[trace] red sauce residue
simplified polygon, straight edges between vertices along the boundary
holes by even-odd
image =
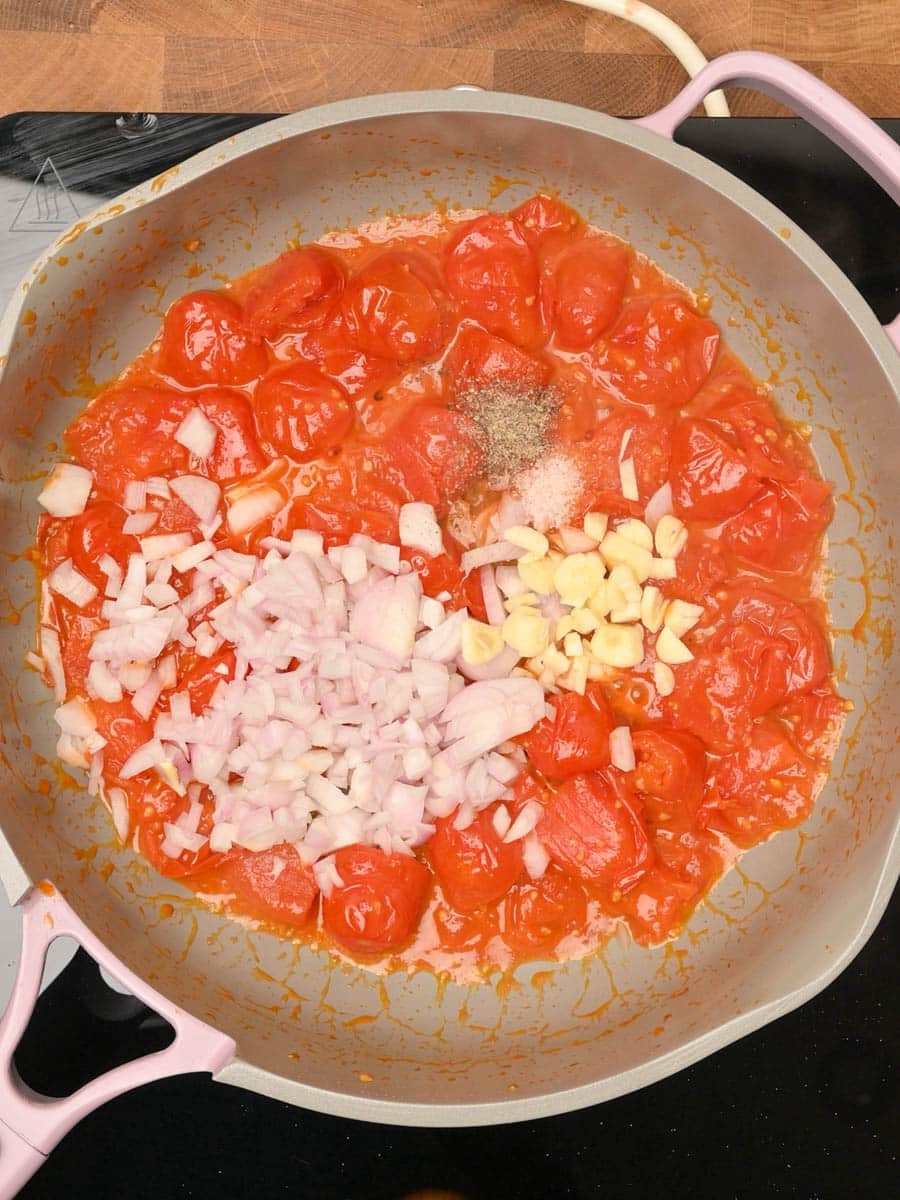
[[[311,940],[378,968],[398,962],[457,977],[529,960],[584,955],[622,927],[643,945],[673,937],[738,852],[807,817],[825,773],[844,708],[833,687],[823,605],[811,593],[832,504],[801,431],[784,420],[768,394],[721,342],[705,297],[692,297],[626,244],[595,231],[556,199],[544,196],[481,222],[472,238],[445,205],[423,218],[393,217],[292,250],[218,292],[199,292],[175,302],[164,318],[163,335],[70,425],[67,448],[93,471],[97,495],[81,517],[39,521],[40,563],[45,572],[67,559],[100,587],[99,556],[125,563],[137,543],[123,532],[123,490],[132,479],[202,470],[222,485],[260,476],[284,498],[274,520],[236,539],[220,527],[216,544],[256,553],[261,537],[313,528],[332,546],[359,532],[398,544],[398,508],[409,499],[427,499],[445,522],[452,504],[464,503],[477,523],[499,500],[477,476],[478,449],[452,403],[459,379],[528,378],[550,383],[562,397],[555,437],[584,466],[587,480],[576,517],[596,509],[617,517],[636,516],[667,481],[689,534],[675,580],[660,583],[662,592],[703,606],[703,618],[686,639],[695,657],[677,668],[671,696],[658,695],[649,671],[617,674],[552,700],[556,715],[522,739],[529,761],[507,799],[513,810],[535,798],[545,811],[538,831],[553,861],[537,883],[524,872],[520,848],[500,843],[488,813],[461,836],[445,820],[417,860],[354,847],[339,852],[340,868],[369,881],[370,900],[320,928],[318,886],[292,849],[163,854],[164,827],[189,804],[156,775],[121,781],[114,766],[151,737],[153,719],[140,718],[129,701],[93,703],[100,731],[108,740],[104,782],[123,790],[140,851],[156,870],[289,937]],[[70,693],[84,695],[90,640],[102,623],[100,598],[78,610],[58,596],[51,600]],[[411,558],[427,589],[485,618],[479,582],[459,569],[460,545],[448,535],[440,559]],[[199,711],[234,664],[227,647],[206,659],[179,647],[176,674]],[[171,434],[198,402],[220,431],[213,454],[200,468]],[[302,373],[305,405],[286,422],[267,398],[274,372]],[[609,766],[608,733],[622,723],[631,727],[638,767],[626,774]],[[623,499],[618,463],[626,431],[641,500]],[[175,531],[186,517],[172,502],[152,500],[160,527]],[[378,899],[389,890],[397,921],[377,924]],[[364,954],[348,932],[363,917],[371,934]],[[200,832],[209,832],[214,804],[204,789]],[[771,323],[748,306],[747,316],[771,339]],[[505,292],[484,284],[497,274],[507,280]],[[516,182],[496,177],[495,194]]]
[[[38,883],[38,888],[45,896],[50,897],[54,896],[56,894],[56,890],[53,884],[50,881],[44,880]]]

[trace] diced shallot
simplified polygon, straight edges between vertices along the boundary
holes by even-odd
[[[221,489],[215,481],[197,475],[185,475],[170,480],[170,488],[197,517],[200,522],[211,522],[216,515],[221,497]]]
[[[635,769],[636,762],[630,727],[626,726],[616,726],[609,735],[610,760],[613,766],[624,772],[629,772]]]
[[[507,563],[522,557],[526,551],[521,547],[515,545],[508,541],[502,540],[484,546],[476,547],[463,553],[460,561],[463,572],[467,574],[473,570],[482,566],[498,563]]]
[[[97,597],[97,588],[80,572],[75,568],[71,559],[66,559],[55,567],[47,577],[47,583],[52,590],[71,602],[77,607],[83,608]]]
[[[443,543],[441,531],[433,506],[422,502],[412,502],[402,505],[399,512],[399,535],[401,546],[419,550],[430,557],[438,557],[443,551]]]
[[[175,440],[182,445],[198,458],[204,460],[208,458],[214,448],[217,435],[216,428],[200,408],[195,407],[189,411],[180,424],[174,435]]]

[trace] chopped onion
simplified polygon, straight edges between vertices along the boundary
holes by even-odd
[[[661,518],[672,513],[674,509],[671,484],[667,481],[655,492],[646,505],[644,519],[649,528],[654,531]]]
[[[557,537],[562,551],[568,555],[578,553],[588,552],[595,549],[598,543],[582,530],[567,525],[559,529]]]
[[[152,535],[140,539],[141,554],[146,562],[152,562],[164,558],[173,556],[192,545],[194,539],[189,532]]]
[[[629,772],[635,769],[636,762],[630,727],[626,726],[617,726],[611,732],[609,736],[610,760],[613,766],[624,772]]]
[[[139,480],[131,480],[125,486],[123,500],[123,507],[130,512],[137,512],[145,509],[147,496],[147,485],[145,481]]]
[[[129,815],[126,792],[119,788],[111,788],[108,794],[110,809],[115,829],[120,841],[123,845],[127,842],[129,831]]]
[[[137,748],[125,762],[118,772],[120,778],[124,780],[129,779],[150,769],[165,761],[166,753],[162,744],[158,739],[154,738]]]
[[[89,705],[81,699],[77,697],[58,707],[54,715],[57,724],[63,733],[74,737],[85,738],[96,729],[96,719]]]
[[[413,502],[402,505],[399,512],[399,537],[402,546],[419,550],[430,557],[438,557],[443,551],[443,543],[441,530],[433,506],[422,502]]]
[[[275,514],[285,502],[281,492],[271,486],[263,484],[257,484],[249,487],[245,486],[235,490],[226,498],[228,503],[227,522],[229,530],[236,535],[244,533]],[[238,491],[237,498],[230,498]]]
[[[89,693],[99,699],[111,703],[116,703],[122,700],[123,692],[121,683],[103,662],[93,661],[90,666],[86,680]]]
[[[200,408],[196,407],[189,411],[180,424],[174,435],[175,440],[189,450],[191,454],[202,460],[208,459],[215,445],[217,434],[216,428]]]
[[[473,570],[482,566],[497,563],[504,563],[519,559],[527,551],[511,542],[502,540],[487,545],[474,548],[465,552],[461,557],[461,568],[466,575]]]
[[[44,660],[49,671],[53,686],[55,699],[62,702],[65,698],[67,687],[59,636],[57,631],[51,627],[42,625],[40,631],[40,649]]]
[[[639,501],[639,494],[634,461],[632,457],[619,461],[619,471],[620,481],[623,497],[627,500],[635,502]]]
[[[503,838],[504,843],[512,843],[525,837],[534,830],[543,813],[543,806],[536,801],[529,801],[523,807],[514,820]]]
[[[159,513],[152,511],[142,511],[131,513],[125,520],[122,527],[122,532],[127,535],[141,536],[149,532],[158,521]]]
[[[489,564],[479,568],[479,575],[486,614],[489,624],[497,626],[502,625],[507,615],[503,605],[503,600],[496,582],[494,568]]]
[[[201,476],[189,475],[175,478],[170,481],[170,488],[197,517],[199,521],[206,523],[212,521],[216,515],[221,498],[221,489],[216,482]]]
[[[84,511],[93,483],[93,476],[86,468],[70,463],[59,463],[54,468],[38,497],[38,501],[51,516],[62,518],[78,516]]]
[[[536,835],[532,833],[523,839],[523,862],[530,879],[540,879],[545,873],[550,861],[550,856]]]
[[[71,558],[65,560],[52,570],[46,579],[51,590],[64,597],[77,607],[82,608],[94,600],[98,593],[96,587],[82,574],[75,568]]]
[[[494,657],[483,663],[475,664],[468,663],[462,655],[457,658],[456,663],[457,670],[468,679],[473,681],[497,679],[508,676],[513,668],[517,665],[521,657],[517,650],[509,646],[504,646]]]

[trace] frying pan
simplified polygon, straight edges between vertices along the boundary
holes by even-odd
[[[0,1192],[11,1196],[72,1124],[107,1099],[149,1080],[190,1070],[323,1112],[380,1122],[442,1126],[509,1122],[591,1105],[661,1079],[787,1012],[821,990],[859,951],[885,907],[900,868],[896,658],[892,658],[891,529],[900,514],[898,419],[900,325],[885,332],[847,279],[796,225],[742,183],[669,139],[708,90],[733,82],[756,87],[791,105],[832,137],[900,201],[900,149],[844,100],[802,70],[770,56],[740,52],[714,61],[664,110],[634,124],[549,101],[471,91],[372,96],[289,116],[230,139],[108,205],[61,236],[27,276],[0,325],[0,529],[5,550],[0,583],[13,620],[0,623],[0,667],[10,700],[0,748],[0,874],[10,901],[22,907],[24,932],[19,974],[0,1032]],[[108,379],[154,336],[165,305],[188,288],[213,286],[280,252],[286,241],[393,211],[420,211],[444,202],[510,207],[540,187],[552,187],[598,224],[623,235],[677,276],[709,293],[732,344],[761,378],[772,380],[789,415],[809,424],[814,449],[838,496],[825,581],[835,625],[835,660],[843,693],[854,702],[830,781],[807,825],[751,852],[715,890],[677,942],[649,951],[616,940],[584,963],[528,965],[497,985],[449,986],[427,973],[374,975],[216,916],[115,844],[103,809],[53,764],[52,701],[23,660],[32,642],[35,592],[26,549],[32,542],[40,477],[57,457],[61,433],[94,381]],[[11,1059],[37,994],[46,945],[61,934],[73,935],[110,974],[173,1024],[177,1036],[167,1049],[113,1070],[62,1101],[37,1097],[17,1078]]]

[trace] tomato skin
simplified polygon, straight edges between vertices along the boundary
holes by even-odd
[[[600,771],[575,776],[562,785],[553,798],[537,826],[537,834],[554,861],[564,870],[610,894],[621,893],[634,886],[645,873],[653,858],[646,829],[640,817],[635,799],[622,776],[611,767]]]
[[[598,382],[618,399],[666,408],[676,408],[688,403],[709,374],[718,351],[720,336],[717,326],[694,312],[682,296],[676,295],[634,300],[627,303],[608,337],[592,351],[592,367]]]
[[[779,706],[777,714],[791,731],[792,740],[805,753],[827,766],[834,734],[839,730],[847,711],[844,700],[835,692],[832,683],[827,682],[808,691],[791,696]]]
[[[322,373],[342,387],[351,399],[373,394],[390,385],[397,377],[399,368],[396,362],[366,353],[352,342],[342,314],[339,307],[330,317],[323,327],[306,331],[296,338],[296,349],[301,360],[314,364]]]
[[[418,254],[390,250],[365,264],[348,282],[341,300],[341,309],[350,338],[363,352],[400,363],[409,363],[435,357],[447,340],[448,326],[446,313],[447,301],[442,282],[430,259]]]
[[[542,265],[540,303],[544,324],[554,331],[556,343],[564,349],[575,351],[587,349],[608,329],[618,314],[628,279],[630,255],[626,245],[611,238],[590,237],[568,246]]]
[[[608,491],[621,497],[621,483],[618,466],[623,438],[626,432],[630,431],[626,454],[634,459],[639,495],[639,503],[642,507],[666,481],[669,473],[669,443],[670,423],[669,419],[653,416],[639,408],[627,406],[617,408],[597,424],[588,449],[591,457],[590,488],[599,491]],[[609,509],[598,504],[598,508],[608,513]]]
[[[463,226],[449,242],[445,266],[445,274],[450,292],[466,311],[489,331],[521,346],[533,346],[543,340],[538,308],[539,279],[537,261],[517,221],[508,215],[486,214]]]
[[[283,454],[301,462],[309,461],[340,445],[353,426],[356,411],[339,386],[308,364],[295,362],[271,371],[260,380],[254,394],[254,409],[261,438],[274,456]]]
[[[333,888],[329,896],[323,896],[322,909],[324,929],[336,941],[350,951],[366,954],[396,949],[410,938],[414,932],[431,883],[431,873],[418,859],[404,854],[386,854],[373,846],[353,845],[338,850],[334,855],[335,865],[343,886]]]
[[[206,384],[236,385],[249,382],[265,372],[269,358],[264,347],[245,325],[241,309],[235,301],[220,293],[209,291],[198,291],[182,297],[171,305],[164,320],[159,353],[159,366],[162,372],[185,386],[196,387]]]
[[[677,579],[660,581],[660,589],[668,598],[680,598],[696,603],[706,605],[728,575],[729,569],[720,541],[709,538],[699,529],[692,529],[686,547],[677,558]]]
[[[676,689],[663,703],[663,712],[667,724],[674,725],[694,734],[713,750],[726,752],[747,737],[752,719],[753,678],[742,656],[727,646],[719,650],[699,653],[694,659],[678,667]]]
[[[68,547],[74,566],[102,592],[107,582],[107,577],[98,565],[100,557],[108,554],[125,571],[130,555],[139,552],[138,538],[121,532],[127,514],[119,506],[108,501],[96,500],[89,504],[81,515],[72,519],[68,526]]]
[[[804,820],[811,810],[820,769],[813,760],[797,748],[782,726],[771,718],[755,724],[748,743],[714,763],[710,784],[698,817],[710,828],[721,830],[739,846],[748,847],[756,844],[777,830],[794,826]]]
[[[741,512],[726,522],[722,530],[722,539],[735,555],[753,565],[767,570],[793,574],[805,571],[811,563],[820,537],[832,515],[830,484],[818,480],[802,479],[793,484],[774,484],[766,488]]]
[[[471,386],[498,380],[507,380],[529,387],[541,387],[548,383],[550,376],[549,364],[519,347],[472,324],[465,324],[460,329],[444,361],[442,370],[445,392],[453,395]]]
[[[675,511],[682,518],[695,520],[720,521],[742,510],[762,488],[761,480],[750,469],[743,451],[731,443],[721,431],[708,420],[688,420],[676,423],[672,437],[670,477]]]
[[[702,800],[706,766],[706,753],[702,742],[692,734],[679,730],[658,728],[636,731],[631,735],[636,759],[634,785],[641,794],[649,814],[656,817],[656,810],[670,809],[674,806],[690,817],[694,815]]]
[[[566,935],[583,927],[587,914],[587,894],[582,884],[552,865],[539,880],[515,884],[509,891],[503,905],[503,938],[510,946],[522,952],[532,952],[553,947]]]
[[[339,260],[321,247],[311,246],[285,251],[266,267],[255,273],[254,282],[245,297],[243,307],[245,324],[250,331],[258,336],[270,338],[285,330],[307,329],[322,324],[339,297],[344,286],[344,276]]]
[[[447,501],[462,494],[478,473],[481,458],[472,423],[462,414],[434,405],[420,403],[410,410],[386,438],[386,448],[389,458],[401,472],[411,496],[431,504],[442,514]]]
[[[555,715],[552,720],[545,717],[524,737],[524,745],[531,764],[548,778],[560,780],[602,768],[609,764],[609,736],[615,724],[615,718],[601,690],[595,686],[583,695],[571,691],[548,699]]]
[[[752,694],[749,700],[749,710],[753,716],[761,715],[791,696],[816,687],[827,678],[830,668],[830,655],[825,637],[809,613],[788,599],[758,588],[745,587],[737,591],[723,607],[723,626],[712,642],[713,647],[730,646],[743,661],[753,680]]]
[[[547,246],[555,246],[570,236],[579,233],[583,227],[583,221],[576,211],[556,198],[543,193],[539,193],[521,204],[509,214],[521,228],[525,240],[535,249],[542,249]]]
[[[192,403],[182,394],[169,389],[140,386],[115,385],[98,395],[67,429],[66,440],[73,457],[92,471],[97,488],[119,498],[127,481],[153,476],[183,473],[188,469],[189,459],[187,450],[174,440],[174,435]]]
[[[522,841],[505,844],[492,825],[497,805],[492,805],[477,814],[473,822],[465,830],[458,830],[453,826],[454,815],[436,820],[436,831],[428,843],[428,855],[438,881],[450,905],[459,912],[468,914],[505,895],[522,873]]]
[[[256,919],[294,928],[303,928],[309,925],[318,904],[319,889],[311,868],[302,862],[293,846],[283,843],[265,851],[252,852],[236,847],[226,854],[213,857],[218,860],[202,869],[204,875],[193,884],[200,890],[214,894],[234,892],[241,902],[241,910]]]
[[[444,592],[450,593],[450,599],[445,602],[445,609],[452,610],[466,607],[475,619],[486,620],[483,596],[479,575],[475,571],[464,574],[458,560],[458,554],[445,553],[431,558],[419,552],[405,552],[403,557],[419,575],[424,593],[433,598]],[[456,551],[449,536],[445,534],[445,546]]]
[[[250,400],[242,393],[224,388],[212,388],[191,394],[190,401],[197,404],[218,431],[213,449],[203,466],[208,477],[223,485],[256,474],[266,466],[269,460],[261,449]]]

